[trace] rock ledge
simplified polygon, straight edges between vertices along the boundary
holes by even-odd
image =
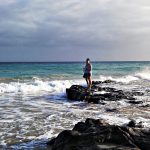
[[[82,101],[86,101],[90,103],[90,102],[95,103],[105,104],[105,101],[118,101],[124,99],[125,99],[129,102],[127,103],[136,104],[142,104],[143,102],[136,99],[135,96],[142,96],[143,94],[144,93],[131,91],[129,92],[115,89],[115,88],[106,87],[102,87],[102,84],[107,83],[109,83],[110,85],[111,81],[109,80],[107,80],[103,82],[99,81],[95,81],[93,82],[92,87],[90,91],[87,91],[86,88],[80,85],[73,85],[69,88],[66,89],[66,93],[67,97],[69,100]]]
[[[51,150],[149,150],[150,146],[150,130],[146,130],[141,128],[137,128],[135,124],[132,124],[135,127],[128,127],[131,126],[131,122],[126,127],[122,126],[111,125],[101,119],[96,119],[98,120],[88,118],[85,122],[78,122],[74,127],[72,130],[67,130],[63,131],[55,138],[54,138],[47,143],[49,146]]]

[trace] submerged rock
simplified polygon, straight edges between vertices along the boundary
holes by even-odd
[[[130,100],[127,102],[134,104],[140,104],[143,102],[141,101],[136,101],[136,98],[134,96],[140,95],[141,97],[142,93],[140,92],[125,92],[121,90],[118,90],[114,88],[106,87],[101,87],[101,84],[105,83],[109,83],[113,81],[108,80],[103,82],[99,81],[93,81],[92,87],[90,91],[87,91],[86,88],[80,85],[72,85],[71,87],[66,89],[67,98],[70,100],[82,101],[86,100],[84,101],[95,103],[106,104],[102,102],[105,101],[118,101],[123,99]]]
[[[126,126],[126,127],[119,126],[113,125],[108,124],[107,122],[101,119],[95,120],[96,119],[91,119],[87,118],[85,122],[79,122],[76,124],[72,130],[66,130],[61,132],[58,136],[47,143],[50,146],[51,150],[141,150],[149,150],[150,144],[150,132],[149,130],[147,131],[143,129],[131,127]]]
[[[150,107],[150,104],[145,104],[140,107]]]
[[[127,125],[129,127],[134,127],[135,129],[135,127],[139,128],[143,128],[144,126],[143,127],[143,122],[141,122],[137,123],[136,121],[132,119]]]
[[[129,100],[128,103],[135,104],[142,104],[144,102],[142,101]]]

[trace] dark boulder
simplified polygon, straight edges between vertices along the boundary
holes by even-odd
[[[135,127],[136,125],[136,121],[135,120],[131,120],[127,125],[129,127]]]
[[[73,85],[68,89],[66,89],[67,98],[71,100],[84,100],[86,95],[87,95],[86,88],[82,87],[84,86],[77,85]]]
[[[145,104],[139,107],[144,107],[145,108],[150,107],[150,104]]]
[[[74,130],[66,130],[62,132],[54,139],[47,143],[50,146],[51,150],[140,150],[138,149],[145,150],[149,150],[150,144],[150,131],[138,128],[125,126],[127,127],[125,127],[112,125],[109,124],[105,121],[101,119],[97,119],[97,120],[88,118],[85,122],[80,122],[75,125],[73,129]]]
[[[110,109],[112,108],[106,108],[105,110],[108,112],[116,112],[117,114],[118,110],[116,108]]]
[[[142,104],[144,102],[142,101],[130,100],[129,99],[128,103],[135,104]]]
[[[118,90],[114,88],[108,87],[101,87],[100,83],[101,84],[105,83],[104,82],[98,81],[93,81],[93,84],[91,90],[89,91],[84,87],[80,85],[73,85],[69,88],[66,89],[66,94],[68,99],[71,100],[80,101],[84,101],[84,100],[90,103],[92,102],[92,103],[106,104],[102,101],[118,101],[123,99],[130,100],[127,102],[134,104],[140,104],[143,102],[141,101],[136,101],[136,98],[134,96],[140,95],[141,97],[142,93],[140,92],[125,92],[121,90]],[[111,82],[107,80],[106,83],[107,83]]]
[[[144,127],[142,123],[142,122],[137,123],[136,121],[132,119],[127,125],[128,127],[132,127],[136,128],[134,127],[139,128],[143,128]]]
[[[107,80],[103,81],[92,81],[92,84],[100,84],[107,83],[105,84],[110,83],[115,83],[115,81],[110,80]]]

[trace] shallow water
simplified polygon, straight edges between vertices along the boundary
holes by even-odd
[[[106,105],[94,104],[89,104],[85,102],[73,102],[66,99],[65,89],[70,87],[73,84],[80,84],[85,86],[85,81],[80,77],[83,73],[73,75],[70,69],[62,75],[61,81],[58,76],[52,78],[48,76],[54,76],[53,73],[57,74],[57,71],[52,69],[57,68],[55,64],[51,65],[45,64],[47,66],[42,65],[37,74],[36,73],[39,64],[34,64],[35,66],[24,64],[26,69],[24,75],[22,70],[20,75],[16,76],[18,68],[22,68],[19,64],[15,64],[14,71],[11,63],[9,66],[3,64],[3,73],[1,73],[0,90],[0,144],[2,148],[23,149],[47,149],[46,142],[51,138],[66,129],[72,129],[75,124],[79,121],[84,121],[85,119],[90,117],[95,118],[102,118],[106,120],[111,124],[124,125],[128,123],[130,119],[134,119],[138,122],[142,121],[145,128],[150,128],[150,107],[140,107],[144,105],[150,105],[150,76],[149,63],[140,65],[141,69],[137,68],[137,61],[136,64],[112,64],[112,69],[109,65],[111,64],[93,64],[97,67],[93,68],[93,76],[95,80],[104,80],[111,79],[117,82],[109,84],[104,84],[101,86],[112,87],[126,91],[139,91],[144,93],[144,95],[136,97],[138,100],[142,100],[143,104],[134,105],[128,103],[126,99],[116,102],[106,102]],[[104,75],[97,75],[99,70],[99,65],[103,70],[109,66],[111,69],[106,71]],[[61,67],[59,63],[60,70],[58,72],[63,73],[65,64]],[[80,63],[74,64],[77,69],[82,68]],[[52,67],[49,75],[45,69],[50,67]],[[114,112],[106,111],[109,109],[114,109],[114,108],[118,110]],[[47,73],[45,76],[41,76],[41,72]],[[5,75],[4,72],[8,66],[8,71]],[[15,72],[12,76],[11,74],[11,69]],[[72,69],[70,65],[67,67]]]

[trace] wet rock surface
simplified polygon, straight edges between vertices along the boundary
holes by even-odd
[[[124,99],[128,100],[127,102],[131,103],[132,104],[141,104],[144,102],[137,100],[136,100],[135,96],[141,96],[144,94],[141,92],[131,91],[126,91],[118,90],[114,88],[108,87],[102,87],[102,84],[106,83],[110,83],[115,81],[107,80],[103,82],[99,81],[95,81],[93,82],[91,90],[89,91],[84,87],[80,85],[72,85],[70,88],[66,89],[67,98],[70,100],[84,101],[84,100],[90,103],[90,102],[95,103],[99,103],[104,105],[106,103],[103,101],[118,101]]]
[[[50,149],[53,150],[149,150],[150,146],[150,130],[143,129],[142,126],[138,127],[137,126],[136,121],[132,120],[125,126],[120,126],[112,125],[108,124],[105,120],[101,119],[96,119],[98,120],[88,118],[85,122],[78,122],[74,127],[72,130],[67,130],[63,131],[55,138],[54,138],[47,143],[48,144]]]

